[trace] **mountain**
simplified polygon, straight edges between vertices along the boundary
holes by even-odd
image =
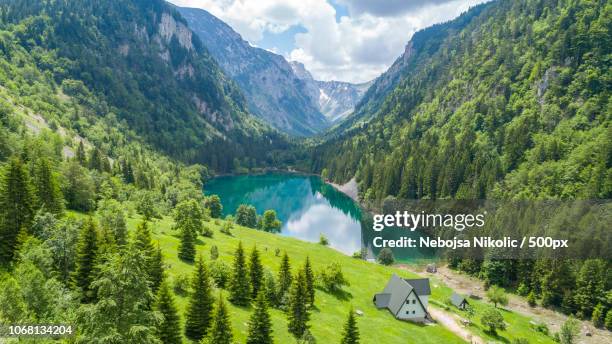
[[[312,151],[311,168],[317,172],[324,171],[335,181],[345,181],[356,176],[364,199],[379,202],[388,196],[402,198],[519,198],[541,199],[558,198],[610,198],[612,194],[612,147],[610,127],[610,93],[611,89],[609,59],[612,47],[611,8],[607,2],[536,0],[509,1],[501,0],[478,5],[451,22],[438,25],[415,34],[402,57],[370,87],[354,114],[336,128]]]
[[[486,5],[474,6],[470,11],[449,22],[437,24],[419,31],[415,33],[411,39],[406,45],[404,51],[384,73],[369,83],[364,93],[356,104],[352,115],[325,134],[328,138],[340,133],[362,122],[366,122],[370,120],[372,116],[376,114],[389,93],[395,88],[403,77],[423,61],[428,60],[440,47],[446,37],[452,34],[455,34],[461,30],[475,17],[480,14]]]
[[[229,26],[203,9],[177,8],[185,19],[190,27],[199,37],[210,53],[219,63],[221,67],[241,88],[245,95],[249,110],[257,116],[278,129],[293,135],[304,136],[309,136],[320,132],[330,124],[318,109],[317,103],[312,101],[303,91],[305,84],[302,80],[296,77],[287,61],[281,56],[260,48],[253,47]]]
[[[321,111],[330,121],[335,122],[345,118],[352,113],[356,105],[361,99],[372,83],[373,82],[369,82],[358,84],[354,84],[346,82],[334,81],[318,81],[320,93],[319,104]]]
[[[34,4],[28,1],[3,1],[2,22],[6,25],[24,25],[28,28],[19,32],[19,43],[30,51],[42,73],[46,73],[58,83],[63,93],[83,103],[90,96],[96,97],[100,104],[96,109],[98,117],[111,113],[158,149],[182,161],[207,163],[215,170],[228,171],[238,166],[264,162],[272,150],[285,145],[284,137],[249,114],[244,97],[233,81],[226,76],[178,12],[161,0],[147,1],[143,0],[86,2],[51,1]]]
[[[352,113],[356,105],[361,99],[365,93],[372,84],[372,82],[368,82],[359,84],[337,81],[319,81],[314,79],[311,74],[302,63],[295,61],[291,61],[290,64],[296,76],[305,82],[307,86],[304,91],[317,105],[319,109],[330,122],[337,122]]]

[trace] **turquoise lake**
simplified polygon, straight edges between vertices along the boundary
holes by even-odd
[[[217,194],[221,199],[224,216],[235,214],[236,209],[242,204],[254,205],[259,215],[268,209],[275,209],[278,217],[283,223],[280,234],[311,242],[318,242],[321,233],[328,238],[331,247],[347,254],[351,254],[368,245],[371,253],[376,254],[379,250],[371,245],[373,237],[382,235],[387,239],[397,238],[401,235],[418,236],[418,232],[408,233],[390,230],[385,232],[373,232],[372,227],[372,216],[360,208],[359,204],[330,185],[325,183],[317,176],[283,173],[268,173],[270,174],[223,176],[211,179],[204,185],[205,195]],[[429,253],[411,249],[393,249],[396,259],[403,261],[425,258]]]

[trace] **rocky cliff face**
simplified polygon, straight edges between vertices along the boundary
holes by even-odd
[[[354,84],[346,82],[334,81],[321,81],[315,80],[302,63],[293,60],[290,64],[295,75],[306,83],[305,92],[312,100],[329,121],[334,122],[341,120],[350,114],[373,82],[368,82],[360,84]]]
[[[345,82],[333,81],[318,81],[320,94],[319,95],[319,102],[320,110],[330,121],[334,122],[343,119],[353,112],[356,105],[362,98],[364,94],[373,82],[369,82],[358,84],[353,84]]]
[[[314,135],[329,126],[329,121],[319,111],[318,102],[308,93],[310,85],[301,78],[297,77],[288,62],[281,56],[259,48],[253,47],[229,26],[205,10],[188,8],[177,8],[186,20],[190,28],[197,34],[204,45],[228,75],[235,80],[245,95],[249,109],[252,113],[280,130],[293,135],[302,136]]]

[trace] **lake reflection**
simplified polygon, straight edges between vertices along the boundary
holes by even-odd
[[[332,247],[347,254],[360,250],[362,241],[361,212],[358,206],[353,200],[326,184],[319,177],[290,174],[265,174],[260,175],[225,176],[216,178],[208,182],[205,187],[205,194],[218,194],[221,198],[224,215],[234,214],[240,204],[249,204],[254,206],[260,215],[267,209],[275,209],[278,217],[283,223],[281,234],[313,242],[317,242],[321,233],[327,237]]]

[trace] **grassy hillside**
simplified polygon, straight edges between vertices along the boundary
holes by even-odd
[[[312,313],[310,324],[313,335],[322,343],[340,343],[341,329],[350,307],[364,312],[364,316],[357,319],[360,332],[363,343],[462,343],[462,339],[440,325],[425,326],[396,320],[387,310],[377,310],[372,303],[373,295],[382,290],[392,273],[408,278],[417,276],[409,272],[352,258],[327,247],[282,236],[245,228],[235,225],[230,236],[218,232],[223,221],[219,221],[219,226],[212,221],[205,224],[214,230],[214,238],[199,237],[200,241],[197,250],[210,262],[210,247],[215,244],[219,250],[219,258],[231,265],[234,251],[241,240],[248,253],[254,244],[258,246],[263,265],[276,274],[282,257],[275,256],[275,250],[286,251],[290,257],[293,271],[302,265],[307,255],[311,258],[315,272],[320,270],[329,262],[339,262],[351,286],[345,287],[346,297],[339,298],[317,288],[316,301],[316,308]],[[480,336],[489,340],[509,341],[515,338],[528,338],[530,343],[552,343],[552,339],[530,328],[529,318],[509,311],[501,311],[508,325],[508,330],[498,332],[500,337],[493,337],[483,331],[479,323],[480,313],[490,305],[480,301],[473,301],[476,310],[475,324],[470,328]],[[164,254],[168,276],[171,281],[179,275],[192,273],[192,266],[178,259],[177,250],[179,242],[178,233],[172,230],[172,219],[164,218],[153,225],[154,240],[158,241]],[[239,308],[229,304],[235,339],[241,343],[246,339],[248,317],[253,309],[247,308]],[[275,342],[280,343],[290,343],[294,341],[293,337],[288,333],[286,316],[281,310],[271,310]],[[431,282],[432,291],[431,302],[442,304],[452,294],[452,290],[434,278]],[[128,219],[128,227],[132,229],[141,221],[137,216]],[[177,303],[182,312],[186,305],[186,298],[177,296]]]

